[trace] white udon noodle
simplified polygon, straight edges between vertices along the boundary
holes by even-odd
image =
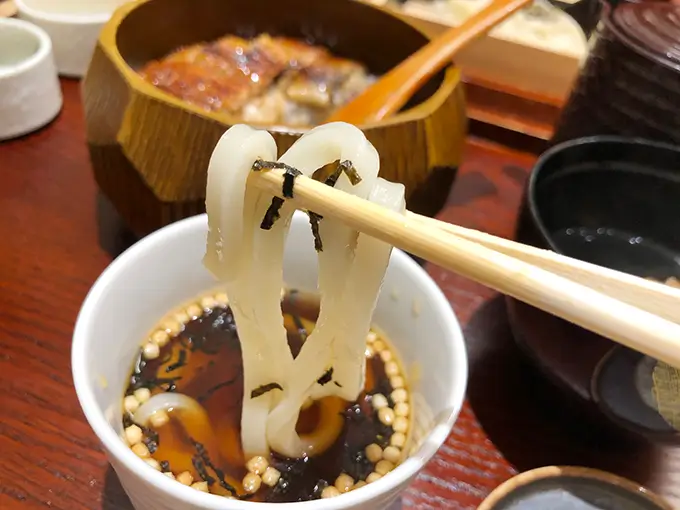
[[[205,265],[226,287],[242,347],[244,386],[241,432],[245,456],[266,455],[270,448],[283,455],[297,457],[314,454],[298,435],[295,429],[301,408],[308,397],[337,396],[350,401],[355,400],[363,389],[366,368],[365,343],[392,246],[358,232],[330,217],[323,218],[318,225],[323,248],[319,254],[319,273],[320,313],[314,330],[305,341],[297,358],[293,359],[287,341],[280,301],[283,285],[283,250],[295,207],[286,202],[281,208],[280,217],[269,231],[261,229],[260,225],[273,196],[245,184],[256,160],[275,161],[277,152],[275,141],[269,133],[240,124],[228,129],[217,144],[209,164],[206,200],[209,226]],[[343,173],[336,182],[336,188],[402,213],[405,209],[404,187],[378,178],[379,154],[359,129],[346,123],[331,123],[313,129],[300,138],[279,160],[309,177],[318,169],[337,160],[350,161],[362,180],[354,186]],[[276,382],[282,387],[251,399],[252,390]],[[322,386],[316,381],[333,367],[333,381]]]

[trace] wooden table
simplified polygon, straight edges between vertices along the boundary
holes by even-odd
[[[63,81],[65,101],[63,113],[52,125],[30,136],[0,144],[0,336],[0,508],[4,510],[50,508],[62,510],[128,510],[132,509],[82,413],[71,382],[70,347],[72,330],[79,307],[92,283],[113,257],[102,245],[114,248],[127,240],[117,238],[115,223],[111,223],[106,208],[99,208],[85,143],[83,118],[77,82]],[[620,450],[605,452],[582,437],[578,427],[560,414],[559,406],[543,398],[538,389],[544,385],[528,367],[510,339],[503,300],[492,291],[437,267],[427,268],[449,298],[466,330],[470,361],[469,398],[449,440],[401,500],[401,507],[423,509],[474,509],[492,489],[518,471],[542,465],[566,463],[605,468],[647,483],[639,462],[626,462],[635,452]],[[442,218],[455,223],[511,237],[522,188],[535,156],[471,139],[468,144],[465,161]]]

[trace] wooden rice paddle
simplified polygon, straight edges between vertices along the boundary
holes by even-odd
[[[17,12],[17,8],[13,0],[0,0],[0,18],[11,17],[15,16]]]
[[[458,26],[450,29],[440,36],[419,50],[383,76],[378,81],[349,103],[335,111],[327,121],[344,121],[355,125],[379,121],[399,111],[420,87],[452,61],[457,52],[470,43],[486,35],[490,30],[533,0],[495,0]]]

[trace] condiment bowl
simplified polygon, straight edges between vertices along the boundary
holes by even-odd
[[[363,63],[372,74],[383,74],[429,41],[422,32],[387,11],[358,2],[341,0],[138,0],[120,7],[104,27],[83,85],[83,94],[88,142],[95,177],[100,188],[135,234],[144,235],[175,220],[203,212],[207,164],[216,142],[228,127],[240,121],[230,115],[206,111],[169,95],[142,79],[138,72],[145,63],[162,57],[184,45],[210,41],[229,34],[250,38],[263,33],[300,39],[328,47],[333,54]],[[432,216],[444,205],[460,161],[466,129],[463,94],[458,70],[451,66],[427,83],[402,112],[382,122],[361,126],[381,155],[381,177],[405,184],[409,209]],[[305,131],[284,126],[258,126],[272,130],[280,151],[284,151]]]
[[[85,300],[76,323],[72,348],[72,368],[76,391],[87,420],[98,437],[125,490],[137,510],[259,510],[266,509],[325,510],[356,509],[374,510],[386,508],[413,479],[447,438],[462,406],[467,382],[467,358],[460,326],[445,296],[422,268],[406,254],[398,250],[393,251],[373,321],[387,336],[402,358],[410,386],[413,417],[410,456],[391,473],[366,486],[335,498],[297,503],[272,504],[232,500],[198,491],[168,478],[139,459],[122,440],[122,399],[134,358],[146,333],[167,311],[215,286],[216,282],[202,264],[207,232],[207,216],[199,215],[167,226],[139,241],[115,260],[96,281]],[[295,213],[284,256],[284,277],[287,285],[306,291],[316,290],[317,259],[307,218],[303,213]]]

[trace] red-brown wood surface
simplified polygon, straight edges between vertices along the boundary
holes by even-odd
[[[79,307],[93,281],[113,258],[101,245],[116,245],[117,230],[106,209],[98,206],[97,192],[90,170],[77,82],[64,81],[65,105],[61,115],[53,124],[33,135],[0,144],[0,350],[0,509],[123,510],[132,509],[80,410],[71,381],[70,364],[71,333]],[[583,439],[551,400],[543,400],[537,389],[542,385],[524,363],[509,336],[503,303],[493,292],[438,268],[429,267],[429,271],[446,293],[466,329],[470,360],[469,398],[449,440],[411,488],[405,494],[400,504],[405,508],[432,509],[474,509],[492,489],[517,471],[546,464],[567,463],[604,467],[646,483],[643,459],[626,463],[635,452],[618,449],[605,452]],[[471,140],[461,172],[442,218],[505,236],[511,236],[523,184],[534,157]]]

